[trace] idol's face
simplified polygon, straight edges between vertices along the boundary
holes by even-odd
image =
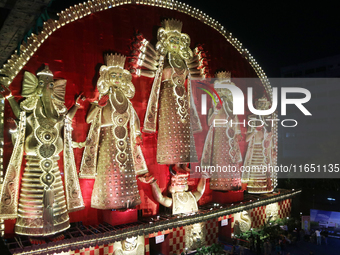
[[[116,69],[112,69],[109,73],[109,79],[110,87],[115,88],[119,88],[121,85],[123,79],[123,75],[121,71]]]
[[[168,50],[170,51],[174,51],[179,52],[180,48],[180,37],[178,36],[170,36],[168,40]]]
[[[256,106],[258,110],[266,110],[268,107],[268,102],[266,101],[257,101]]]
[[[171,193],[180,192],[184,192],[188,190],[188,186],[187,181],[188,178],[183,176],[184,177],[178,176],[172,176],[171,181],[171,185],[169,189],[169,190]]]
[[[38,85],[36,89],[36,94],[41,97],[47,98],[51,98],[51,97],[53,94],[54,87],[54,83],[53,76],[45,75],[40,75],[39,78]]]

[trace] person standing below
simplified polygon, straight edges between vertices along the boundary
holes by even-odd
[[[326,246],[327,244],[328,239],[327,241],[328,238],[328,232],[329,231],[326,230],[322,231],[322,235],[325,241]]]
[[[321,245],[321,237],[320,230],[316,230],[315,232],[317,241],[317,245]]]

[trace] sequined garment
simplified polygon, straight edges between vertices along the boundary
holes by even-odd
[[[232,119],[233,125],[229,124],[231,119],[224,108],[223,108],[212,114],[210,118],[225,120],[228,120],[228,124],[224,123],[215,125],[211,124],[205,142],[202,154],[201,162],[201,166],[204,171],[211,171],[210,189],[223,191],[234,190],[239,190],[241,187],[241,176],[240,167],[242,162],[242,158],[237,138],[240,133],[239,124],[234,124],[238,122],[238,117],[236,116]]]
[[[128,128],[127,126],[132,114],[134,113],[129,101],[121,90],[115,90],[110,96],[108,104],[102,110],[101,124],[99,140],[97,173],[91,199],[91,207],[99,209],[121,209],[132,208],[141,203],[137,183],[132,154]]]
[[[125,167],[120,167],[120,162],[116,160],[116,156],[120,154],[116,144],[120,142],[113,139],[114,126],[109,126],[107,127],[102,127],[100,131],[100,136],[98,158],[98,169],[96,178],[91,199],[91,207],[99,209],[116,209],[133,208],[141,203],[134,168],[130,146],[130,141],[127,136],[125,142],[126,144],[126,157]]]
[[[169,62],[171,63],[176,61],[177,68],[169,66],[163,69],[163,78],[166,78],[162,83],[160,95],[159,126],[157,152],[157,162],[160,164],[172,164],[196,162],[197,160],[197,156],[195,148],[195,144],[190,124],[190,112],[188,106],[188,97],[186,89],[184,85],[188,72],[185,67],[185,62],[180,59],[176,59],[180,56],[172,56],[174,60]]]
[[[247,185],[247,189],[249,193],[263,193],[272,192],[274,188],[272,184],[273,184],[272,177],[272,173],[270,173],[266,171],[261,171],[263,170],[263,166],[267,166],[267,165],[264,160],[263,153],[263,147],[261,143],[258,143],[253,145],[252,151],[252,155],[249,166],[253,167],[254,168],[250,168],[248,184]]]
[[[21,191],[19,199],[19,204],[18,217],[15,226],[15,233],[23,235],[32,235],[36,236],[49,235],[63,231],[69,227],[69,218],[66,204],[64,191],[59,168],[58,165],[59,156],[50,159],[52,163],[49,175],[47,175],[46,170],[40,167],[40,161],[34,156],[26,156],[26,165],[21,183]],[[49,184],[47,176],[51,176],[51,181]],[[53,188],[48,189],[53,184]],[[42,179],[42,185],[40,179]]]
[[[190,79],[191,75],[201,73],[197,68],[199,65],[198,57],[193,55],[190,45],[190,38],[187,34],[181,33],[182,24],[179,20],[167,19],[162,22],[162,27],[158,29],[158,41],[154,50],[146,40],[140,42],[141,47],[137,47],[135,51],[140,52],[142,57],[145,52],[145,58],[147,62],[141,59],[136,62],[150,70],[150,72],[143,71],[143,68],[138,70],[139,75],[154,77],[154,79],[151,91],[145,116],[143,131],[149,133],[154,133],[158,122],[158,131],[157,162],[160,164],[183,164],[193,162],[197,162],[197,156],[192,132],[192,128],[197,132],[201,130],[201,126],[194,107],[189,107],[193,101],[190,97]],[[190,111],[194,114],[195,123],[191,128],[190,118]],[[159,116],[158,113],[158,104],[159,106]]]
[[[159,128],[157,150],[157,162],[160,164],[166,164],[185,163],[197,161],[197,157],[195,149],[195,145],[192,132],[190,126],[190,116],[187,110],[187,95],[184,86],[176,86],[171,80],[167,80],[162,83],[163,88],[161,89],[160,100],[159,123]],[[178,94],[183,97],[183,106],[181,107],[176,99]],[[185,112],[185,117],[180,115],[179,111]]]
[[[235,138],[235,130],[231,127],[228,128],[224,127],[214,127],[213,147],[212,164],[211,166],[215,166],[215,172],[213,172],[210,181],[210,189],[215,190],[225,191],[230,190],[236,190],[240,189],[241,185],[241,177],[240,166],[242,159],[240,152],[239,146]],[[219,172],[218,166],[221,167]],[[227,132],[230,132],[228,137]]]
[[[267,171],[272,164],[273,152],[273,141],[272,132],[268,132],[266,128],[263,127],[253,135],[248,144],[248,147],[244,163],[244,167],[249,171],[244,171],[242,175],[242,182],[247,183],[247,189],[249,193],[268,193],[274,191],[274,184],[275,172],[271,171]],[[250,127],[247,134],[254,132],[254,128]],[[252,119],[256,119],[256,116],[251,115],[247,118]]]

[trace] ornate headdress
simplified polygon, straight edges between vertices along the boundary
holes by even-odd
[[[232,106],[228,104],[231,104],[233,100],[233,98],[232,94],[230,90],[226,88],[219,88],[218,89],[217,84],[224,84],[236,86],[235,85],[232,81],[231,83],[231,72],[229,71],[220,71],[215,73],[215,77],[217,78],[214,82],[214,86],[216,91],[219,95],[222,99],[222,97],[226,97],[229,102],[226,106],[230,108],[229,109],[231,112]],[[214,96],[217,101],[217,96],[214,95]],[[224,105],[223,103],[223,107],[225,107]]]
[[[133,97],[135,93],[135,89],[131,81],[132,80],[132,76],[130,72],[124,68],[126,57],[126,56],[119,54],[111,54],[113,53],[104,55],[105,65],[101,66],[100,71],[100,76],[97,83],[97,87],[100,94],[106,94],[109,90],[110,85],[109,82],[109,71],[114,70],[119,73],[122,73],[121,89],[125,94],[127,98],[131,98]]]
[[[228,81],[226,82],[231,82],[231,73],[230,71],[226,72],[228,71],[218,71],[220,72],[216,72],[215,77],[219,79],[219,80]]]
[[[175,32],[181,33],[183,24],[180,20],[172,19],[167,19],[162,21],[162,25],[165,30],[165,31],[170,32],[170,31]]]
[[[112,54],[106,54],[104,57],[106,65],[108,68],[113,67],[117,67],[123,69],[125,64],[126,56],[118,54],[114,54],[110,53]]]
[[[217,78],[214,82],[214,86],[216,90],[219,94],[221,96],[225,95],[229,97],[231,96],[231,93],[228,89],[224,88],[217,88],[217,84],[221,84],[222,83],[230,85],[236,85],[232,82],[231,81],[231,72],[229,71],[220,71],[215,73],[215,77]],[[231,99],[232,101],[232,98]]]
[[[50,70],[48,65],[45,65],[44,69],[36,74],[38,75],[36,76],[44,75],[48,76],[52,76],[53,78],[53,74]]]
[[[157,35],[158,41],[156,45],[156,48],[158,52],[162,55],[166,55],[168,52],[168,39],[172,36],[176,36],[180,38],[179,52],[178,52],[183,59],[189,59],[193,57],[193,53],[191,49],[190,48],[190,37],[186,34],[181,32],[182,30],[182,25],[183,25],[181,21],[174,19],[167,19],[162,21],[162,26],[158,31]]]

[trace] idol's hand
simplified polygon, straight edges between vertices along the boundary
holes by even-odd
[[[141,182],[146,183],[150,183],[155,180],[154,176],[152,174],[148,173],[144,174],[140,176],[138,176],[138,178]]]
[[[76,104],[79,108],[83,108],[86,101],[86,99],[83,95],[83,93],[82,93],[77,97],[75,105]]]
[[[139,146],[143,144],[142,137],[141,136],[137,136],[136,139],[136,145]]]
[[[98,100],[98,105],[99,107],[103,107],[107,105],[107,102],[109,98],[109,95],[104,95],[104,97],[103,95],[99,101]]]
[[[5,98],[9,97],[11,94],[11,93],[10,89],[3,85],[0,85],[0,94]]]
[[[207,179],[211,178],[211,174],[210,173],[206,171],[207,172],[201,172],[201,178],[203,178]]]
[[[219,103],[217,103],[215,110],[216,111],[218,111],[222,109],[222,105]]]
[[[236,141],[238,142],[243,141],[243,138],[242,134],[237,134],[236,137]]]
[[[16,121],[12,118],[8,118],[7,121],[9,128],[10,129],[12,133],[16,131],[17,129],[17,125]]]

